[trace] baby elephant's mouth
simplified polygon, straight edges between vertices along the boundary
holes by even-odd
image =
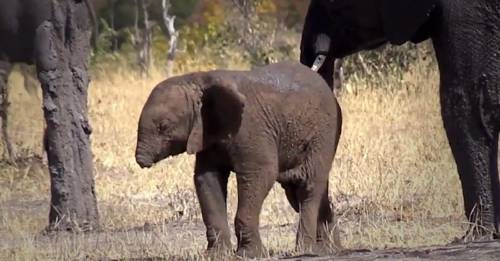
[[[166,144],[159,153],[151,155],[152,154],[147,153],[144,155],[139,152],[136,155],[136,161],[141,168],[150,168],[156,163],[166,158],[180,154],[186,151],[186,147],[185,142],[179,141],[171,141]]]
[[[143,168],[150,168],[155,164],[160,161],[172,155],[167,152],[161,152],[163,153],[153,156],[136,156],[136,161],[142,169]]]

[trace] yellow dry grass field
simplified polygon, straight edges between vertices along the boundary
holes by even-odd
[[[96,67],[89,92],[89,114],[93,128],[92,143],[96,189],[102,226],[100,231],[88,234],[41,236],[41,232],[47,224],[49,205],[49,179],[41,145],[43,126],[40,98],[26,93],[19,73],[13,73],[10,78],[11,92],[10,123],[9,130],[17,151],[24,159],[16,169],[2,162],[0,168],[0,260],[109,259],[148,257],[195,260],[204,259],[206,240],[193,182],[193,157],[183,155],[165,160],[150,169],[141,170],[135,162],[134,154],[138,116],[147,97],[154,86],[164,78],[159,70],[154,70],[147,80],[118,66],[112,72]],[[419,61],[400,80],[391,78],[379,84],[387,84],[394,88],[364,88],[367,82],[350,80],[347,89],[361,89],[356,92],[344,92],[340,100],[344,118],[341,141],[330,175],[330,196],[336,209],[343,245],[351,249],[368,248],[409,247],[447,243],[464,233],[466,226],[458,177],[445,136],[439,113],[438,84],[437,69]],[[273,256],[293,254],[295,230],[298,216],[289,205],[280,186],[276,184],[266,200],[261,215],[261,233],[265,245]],[[228,205],[231,227],[237,203],[234,175],[230,180]],[[201,66],[184,67],[178,73],[208,68]]]

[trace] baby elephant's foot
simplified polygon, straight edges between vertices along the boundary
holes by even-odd
[[[322,256],[339,254],[342,250],[342,248],[338,241],[336,244],[333,240],[317,240],[310,239],[303,240],[299,241],[296,247],[296,252],[305,255]]]
[[[232,245],[229,237],[221,237],[214,240],[209,240],[209,242],[207,250],[207,254],[214,257],[219,256],[223,256],[234,253],[233,252]]]
[[[233,253],[232,246],[230,238],[230,234],[226,231],[221,231],[223,232],[216,233],[211,230],[208,230],[207,237],[208,245],[207,249],[206,254],[216,260],[220,259],[219,257],[227,256]]]
[[[221,245],[217,247],[208,248],[205,253],[205,257],[206,257],[211,260],[226,260],[228,257],[233,255],[234,254],[234,250],[232,248],[225,245]]]
[[[302,239],[298,241],[295,249],[296,253],[302,255],[309,255],[314,256],[319,255],[315,252],[317,252],[317,248],[318,248],[315,240],[307,238],[302,238]]]
[[[344,250],[340,242],[338,229],[336,230],[331,233],[326,232],[322,232],[320,237],[319,235],[315,246],[315,253],[319,255],[332,255],[340,253]]]
[[[321,256],[332,255],[338,254],[342,252],[343,248],[341,246],[337,246],[337,245],[331,242],[325,241],[321,242],[318,242],[315,247],[314,252],[314,254]]]
[[[249,245],[243,246],[238,247],[236,254],[239,256],[246,258],[258,258],[267,257],[268,255],[267,251],[266,251],[262,245],[263,244],[257,244],[253,245]]]

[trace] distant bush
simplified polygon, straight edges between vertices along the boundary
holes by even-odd
[[[437,65],[432,47],[430,41],[427,41],[418,45],[409,43],[399,46],[386,45],[375,50],[361,52],[350,56],[344,59],[344,76],[347,82],[363,82],[362,86],[366,88],[396,88],[403,86],[407,87],[415,82],[413,80],[409,82],[404,79],[404,76],[417,67],[424,78],[435,70]],[[393,84],[395,82],[400,82],[400,85]],[[389,82],[393,83],[387,84]]]
[[[222,5],[213,5],[203,17],[203,23],[175,23],[179,32],[179,40],[174,72],[182,72],[218,68],[239,69],[253,67],[286,60],[298,61],[301,30],[302,24],[287,25],[284,19],[276,16],[276,6],[272,0],[231,0]],[[383,84],[389,81],[395,81],[403,82],[405,73],[409,71],[415,63],[425,63],[429,71],[436,67],[432,48],[429,42],[420,45],[408,44],[401,46],[384,46],[376,50],[363,52],[347,57],[344,62],[345,77],[347,82],[364,82],[363,86],[370,88],[399,88],[393,84]],[[131,42],[133,27],[124,27],[114,31],[107,23],[105,19],[100,19],[100,33],[92,60],[94,67],[107,70],[116,68],[116,64],[135,70],[139,69],[136,63],[136,52]],[[162,23],[153,23],[153,64],[158,68],[165,67],[168,47]],[[118,38],[120,42],[118,51],[114,51],[111,41]]]

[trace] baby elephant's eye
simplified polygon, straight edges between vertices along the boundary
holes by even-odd
[[[167,132],[168,130],[168,126],[165,124],[159,124],[157,127],[158,133],[162,134]]]

